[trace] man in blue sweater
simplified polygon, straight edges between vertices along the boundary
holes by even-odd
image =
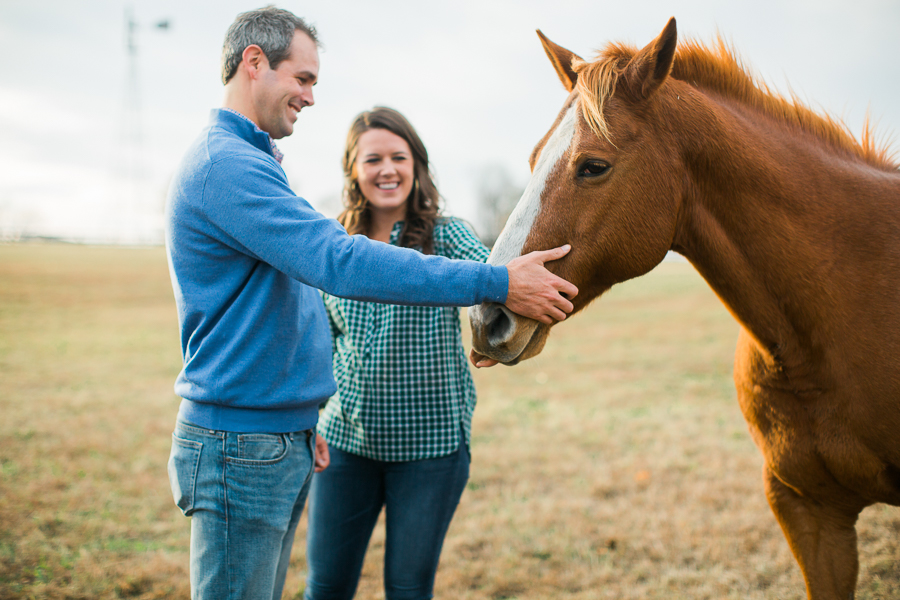
[[[174,387],[182,398],[168,467],[175,503],[192,519],[190,572],[193,598],[280,599],[295,531],[306,498],[311,474],[328,466],[327,447],[315,441],[319,406],[334,393],[330,332],[319,288],[335,296],[397,304],[468,306],[486,301],[505,303],[511,310],[546,323],[564,318],[578,289],[544,269],[543,263],[563,257],[568,247],[533,253],[501,267],[431,256],[347,234],[335,220],[325,218],[290,190],[273,140],[291,135],[298,112],[311,105],[319,68],[316,31],[292,13],[271,7],[239,15],[227,32],[223,52],[224,108],[212,111],[210,123],[187,152],[172,183],[167,202],[166,247],[179,320],[184,365]]]

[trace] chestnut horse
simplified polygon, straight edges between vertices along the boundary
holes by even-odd
[[[745,71],[721,39],[712,49],[692,41],[676,49],[676,24],[672,18],[658,38],[641,50],[611,43],[591,63],[537,34],[569,95],[556,121],[531,154],[532,178],[491,253],[489,263],[501,264],[533,250],[572,244],[572,252],[549,268],[580,288],[573,302],[577,311],[615,284],[647,273],[673,249],[691,262],[741,325],[734,372],[738,400],[754,440],[764,456],[764,491],[803,573],[809,599],[852,599],[858,571],[855,523],[862,508],[878,502],[900,505],[900,171],[883,149],[877,149],[867,126],[861,144],[838,122],[774,94]],[[509,365],[540,353],[551,327],[513,314],[499,304],[470,308],[475,362],[479,354]]]

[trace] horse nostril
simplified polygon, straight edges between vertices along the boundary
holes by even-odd
[[[506,312],[496,305],[491,307],[486,319],[486,329],[488,340],[494,344],[500,344],[506,341],[514,327],[514,323]]]

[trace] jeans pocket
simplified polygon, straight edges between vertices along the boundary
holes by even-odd
[[[286,456],[289,449],[289,445],[285,434],[238,434],[237,439],[237,456],[227,456],[228,462],[252,465],[256,464],[261,465],[276,463],[280,461]]]
[[[202,446],[201,442],[179,438],[173,434],[172,447],[167,467],[172,492],[175,503],[186,516],[190,516],[194,509],[196,483]]]

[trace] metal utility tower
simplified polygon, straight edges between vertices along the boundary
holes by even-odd
[[[144,204],[141,200],[145,179],[145,173],[143,151],[143,134],[137,36],[139,26],[131,7],[127,7],[125,13],[125,40],[127,71],[119,146],[118,160],[121,166],[121,173],[124,183],[120,205],[120,213],[123,217],[120,224],[119,241],[129,242],[140,241],[141,234],[138,220]],[[168,30],[171,22],[167,19],[156,22],[153,27],[160,30]]]

